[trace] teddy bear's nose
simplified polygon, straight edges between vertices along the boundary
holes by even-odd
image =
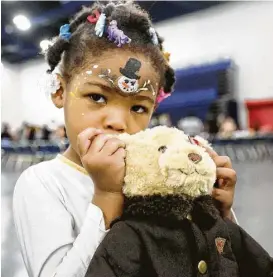
[[[193,162],[196,164],[200,162],[202,159],[202,158],[199,154],[195,153],[190,153],[189,155],[188,153],[188,158]]]

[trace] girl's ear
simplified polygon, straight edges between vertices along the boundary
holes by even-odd
[[[52,101],[57,108],[63,108],[64,104],[64,93],[66,84],[62,76],[58,74],[57,73],[57,77],[60,82],[60,88],[53,94],[51,94],[51,97]]]

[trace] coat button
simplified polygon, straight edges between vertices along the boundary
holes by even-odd
[[[201,274],[205,274],[207,271],[207,265],[205,261],[201,260],[198,264],[198,269]]]

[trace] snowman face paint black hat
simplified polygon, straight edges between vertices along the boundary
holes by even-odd
[[[119,77],[118,82],[118,86],[121,91],[126,94],[131,95],[139,93],[138,88],[139,86],[138,81],[140,78],[140,76],[136,74],[138,73],[141,67],[141,62],[138,60],[134,58],[130,58],[127,62],[124,68],[120,68],[120,73],[124,76]]]

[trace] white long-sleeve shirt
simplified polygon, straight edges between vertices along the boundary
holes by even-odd
[[[82,171],[80,167],[59,154],[55,159],[35,165],[27,169],[20,177],[17,182],[14,193],[13,206],[15,225],[20,244],[23,257],[28,273],[30,277],[84,277],[90,262],[94,254],[96,249],[106,234],[103,215],[100,209],[91,203],[94,191],[94,187],[91,178]]]

